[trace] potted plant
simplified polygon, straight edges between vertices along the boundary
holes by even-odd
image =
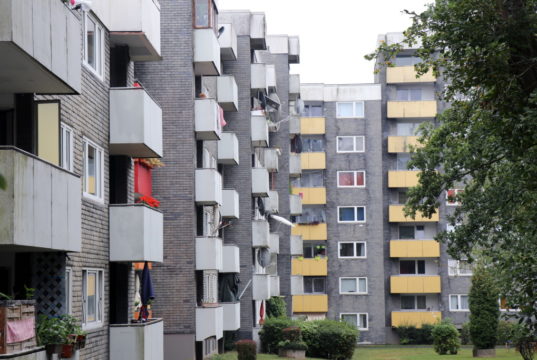
[[[44,345],[48,354],[60,354],[61,358],[71,358],[76,350],[85,347],[86,336],[79,324],[77,319],[69,315],[63,315],[59,317],[49,317],[42,315],[38,318],[37,330],[37,334],[40,345]]]
[[[290,327],[282,330],[282,335],[285,340],[278,342],[279,356],[282,357],[298,359],[305,359],[305,353],[308,348],[306,344],[302,339],[301,333],[301,329],[298,327]]]

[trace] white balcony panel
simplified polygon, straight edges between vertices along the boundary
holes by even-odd
[[[263,156],[263,163],[265,168],[270,172],[278,172],[279,168],[279,155],[280,151],[279,149],[271,148],[266,148],[268,149],[264,149]]]
[[[279,254],[279,250],[280,238],[278,233],[270,233],[269,237],[269,241],[270,251],[272,253]]]
[[[269,133],[268,124],[266,118],[263,116],[251,115],[251,134],[252,146],[257,147],[269,147]]]
[[[235,303],[221,303],[223,310],[223,331],[234,331],[240,329],[240,301]]]
[[[301,131],[300,126],[300,117],[296,115],[290,115],[289,122],[289,131],[290,135],[300,134]]]
[[[252,220],[252,248],[268,248],[270,245],[270,232],[269,225],[268,221],[264,220]]]
[[[160,32],[161,26],[160,20],[161,18],[159,1],[151,0],[115,0],[110,2],[110,39],[113,45],[125,45],[129,46],[129,53],[131,61],[149,61],[160,60],[161,46],[161,36]]]
[[[293,256],[303,256],[303,243],[302,236],[298,235],[291,235],[290,238],[290,254]]]
[[[124,360],[122,359],[137,360],[164,359],[164,328],[162,319],[151,319],[144,323],[122,324],[110,324],[110,360]]]
[[[215,337],[220,340],[223,336],[223,306],[218,306],[216,307],[200,307],[196,308],[196,341],[202,341],[207,338],[211,337]]]
[[[222,268],[221,273],[240,273],[240,251],[238,246],[232,245],[223,245],[223,264]]]
[[[66,94],[80,93],[81,89],[82,37],[81,23],[76,12],[71,11],[60,0],[42,0],[36,1],[24,0],[1,0],[0,5],[0,67],[2,74],[0,82],[0,93],[21,93]]]
[[[252,197],[268,197],[269,187],[269,175],[267,170],[263,168],[252,168]]]
[[[255,300],[266,300],[271,297],[270,274],[253,274],[252,284],[253,298]]]
[[[297,64],[300,63],[300,40],[298,36],[289,36],[289,51],[288,55],[289,59],[289,63],[293,64]]]
[[[219,105],[226,111],[230,111],[234,112],[238,111],[238,87],[236,83],[235,77],[232,75],[224,75],[217,77],[217,97]]]
[[[149,157],[160,157],[163,155],[162,134],[162,111],[160,107],[149,95],[143,88],[112,88],[110,91],[110,155],[123,155],[140,158]]]
[[[145,261],[156,262],[163,262],[163,214],[157,210],[141,204],[130,204],[126,205],[111,205],[109,209],[110,245],[110,262],[141,262]]]
[[[290,176],[299,176],[302,174],[301,161],[301,155],[299,154],[291,153],[289,157],[289,172]]]
[[[218,39],[220,45],[221,57],[222,60],[231,61],[236,60],[238,51],[237,50],[237,35],[233,25],[231,24],[219,24],[219,26],[224,28],[224,29],[221,35]]]
[[[296,101],[300,96],[300,75],[298,74],[290,74],[289,77],[289,99],[292,101]]]
[[[223,267],[222,261],[223,251],[223,243],[221,238],[215,237],[196,237],[196,270],[216,270],[221,271]]]
[[[195,99],[195,124],[196,140],[220,140],[222,129],[222,125],[220,121],[219,110],[219,106],[215,99],[209,98],[205,99]]]
[[[267,91],[267,74],[266,65],[262,63],[251,64],[251,89],[253,94],[259,91],[266,93]]]
[[[266,35],[267,29],[265,15],[264,13],[252,13],[250,19],[250,38],[251,48],[257,50],[266,50]]]
[[[231,132],[222,132],[220,136],[220,140],[218,142],[218,163],[229,165],[239,165],[239,142],[237,137],[235,133]]]
[[[263,199],[264,201],[265,211],[269,213],[276,214],[279,212],[279,195],[277,191],[271,190],[270,190],[267,197]]]
[[[220,45],[213,30],[214,29],[194,29],[194,69],[195,75],[210,76],[216,76],[220,75],[221,64],[220,53]]]
[[[280,296],[280,277],[278,276],[270,276],[270,283],[271,291],[270,293],[271,297],[278,296]]]
[[[239,195],[237,191],[233,189],[222,189],[222,206],[220,210],[221,216],[224,218],[228,218],[239,219]]]
[[[266,73],[267,71],[266,78],[266,82],[269,92],[276,92],[277,90],[276,77],[276,72],[275,65],[270,64],[272,65],[266,65]]]
[[[293,216],[301,215],[302,213],[302,200],[300,196],[295,194],[291,194],[289,195],[290,199],[290,215],[295,215]]]
[[[299,295],[304,294],[303,281],[303,276],[291,276],[291,295]]]
[[[56,251],[77,252],[81,251],[81,191],[82,187],[80,177],[42,160],[35,156],[12,147],[0,147],[0,171],[7,182],[7,188],[0,191],[0,249],[9,251],[14,250],[45,251],[49,250]]]
[[[198,205],[215,205],[217,204],[222,205],[223,196],[222,193],[222,178],[219,172],[215,169],[196,169],[195,174],[195,183],[196,187],[195,192],[195,200]]]

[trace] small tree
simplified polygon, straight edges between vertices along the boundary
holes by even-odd
[[[475,349],[493,349],[497,341],[497,331],[500,313],[498,301],[499,295],[492,276],[489,269],[486,269],[482,266],[478,266],[475,270],[472,279],[472,283],[469,296],[470,320],[470,336]]]
[[[440,355],[453,354],[457,354],[460,347],[459,333],[453,324],[450,319],[445,319],[440,323],[435,325],[432,330],[432,334],[434,346],[434,350]]]
[[[285,300],[281,297],[272,297],[266,301],[267,317],[285,317],[287,314],[287,309]]]

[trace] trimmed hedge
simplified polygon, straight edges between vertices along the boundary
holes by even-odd
[[[238,353],[238,360],[256,360],[257,348],[256,342],[252,340],[240,340],[235,343],[235,347]]]
[[[285,317],[287,314],[287,306],[285,300],[281,297],[272,297],[266,301],[266,306],[267,318],[276,317]]]
[[[434,349],[439,355],[452,354],[457,354],[458,350],[460,347],[459,332],[453,324],[449,319],[444,319],[441,323],[434,326],[432,330],[432,334],[434,341]]]
[[[270,318],[270,317],[266,319],[264,324],[259,334],[262,345],[262,352],[267,353],[272,353],[276,354],[278,351],[278,345],[280,342],[285,340],[283,334],[283,330],[290,327],[297,326],[297,322],[289,318],[284,317]]]
[[[400,326],[395,329],[399,337],[400,345],[428,345],[433,344],[432,330],[434,326],[430,324],[424,324],[420,329],[413,325],[405,326]]]

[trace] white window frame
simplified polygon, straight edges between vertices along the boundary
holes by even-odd
[[[446,206],[460,206],[462,202],[458,201],[453,201],[453,202],[449,200],[449,191],[454,191],[456,196],[460,193],[464,191],[464,189],[459,189],[453,188],[445,191],[446,195],[445,197],[446,201]]]
[[[66,305],[66,313],[68,314],[72,314],[72,301],[73,285],[72,287],[73,281],[73,272],[71,267],[66,267],[65,274],[66,272],[65,281],[65,295],[67,304]]]
[[[337,215],[338,223],[347,224],[357,224],[366,223],[367,217],[366,210],[366,206],[338,206],[337,209]],[[354,208],[354,216],[355,220],[353,221],[344,221],[340,220],[340,212],[339,214],[340,208]],[[364,210],[364,220],[356,220],[357,218],[357,208],[363,208]]]
[[[346,321],[342,319],[344,315],[355,315],[356,317],[356,322],[358,330],[363,331],[368,331],[369,320],[368,317],[368,313],[340,313],[340,321]],[[365,315],[366,321],[366,327],[360,326],[363,325],[360,321],[360,317],[362,316]]]
[[[473,275],[473,271],[469,274],[465,273],[461,273],[461,267],[460,265],[461,261],[465,261],[467,260],[462,260],[448,259],[448,276],[453,276],[470,277]]]
[[[83,65],[94,74],[102,81],[104,81],[105,48],[105,32],[104,27],[96,17],[90,14],[86,10],[83,13]],[[100,42],[100,48],[96,56],[96,68],[92,67],[87,60],[88,56],[87,28],[87,27],[88,18],[95,23],[95,30],[96,34],[95,37],[97,40],[97,33],[99,37],[98,42]]]
[[[460,306],[461,302],[461,297],[464,296],[468,297],[468,294],[449,294],[449,306],[450,312],[468,312],[470,311],[468,307],[468,309],[454,309],[453,306],[452,301],[452,297],[455,296],[457,297],[457,302]]]
[[[342,242],[338,242],[338,258],[343,259],[363,259],[367,258],[367,243],[363,241],[340,241]],[[341,244],[353,244],[353,249],[354,255],[352,256],[341,256]],[[364,250],[364,256],[357,256],[356,253],[356,244],[358,243],[363,244]]]
[[[343,102],[337,102],[336,105],[336,118],[341,119],[365,118],[365,102],[363,101],[345,101]],[[353,104],[353,116],[348,117],[339,115],[339,108],[340,104]],[[360,104],[363,106],[361,107],[362,111],[361,114],[357,114],[357,108],[356,104]]]
[[[100,203],[104,203],[104,152],[103,148],[97,145],[92,141],[84,137],[83,140],[83,170],[84,182],[83,196],[87,198]],[[87,191],[88,183],[87,179],[88,173],[88,160],[87,156],[88,152],[88,146],[95,148],[98,161],[96,171],[99,171],[99,174],[96,174],[95,185],[97,189],[97,195],[92,194]]]
[[[339,280],[339,294],[346,295],[367,295],[368,293],[368,281],[367,277],[340,277]],[[348,280],[350,279],[354,279],[356,284],[356,287],[357,291],[355,292],[343,292],[342,289],[342,280]],[[359,289],[359,280],[361,279],[365,279],[365,292],[360,292]]]
[[[61,130],[61,148],[60,150],[61,164],[60,164],[62,168],[68,171],[73,172],[73,162],[75,141],[74,137],[74,133],[73,129],[69,126],[62,122],[61,122],[60,126]],[[69,143],[64,142],[68,134],[70,141]],[[68,159],[66,158],[68,154]]]
[[[339,170],[341,171],[337,171],[337,184],[338,188],[365,188],[366,186],[366,171],[364,170]],[[348,186],[344,185],[340,185],[340,181],[339,177],[340,173],[353,173],[353,181],[356,182],[356,174],[359,173],[363,173],[364,184],[362,185],[352,185]]]
[[[337,136],[336,139],[336,149],[337,153],[364,153],[365,151],[365,136],[354,136],[350,135],[348,136]],[[353,138],[353,151],[339,150],[339,144],[340,138]],[[357,139],[360,138],[363,145],[363,150],[359,151],[360,150],[356,150],[357,148],[356,143],[357,145]]]
[[[95,268],[83,268],[82,271],[82,325],[83,329],[93,329],[101,327],[104,325],[104,281],[105,283],[104,274],[104,270]],[[96,315],[97,319],[95,321],[89,322],[86,321],[87,315],[87,300],[86,296],[87,290],[87,277],[88,273],[96,274],[96,292],[97,290],[96,299],[97,300],[96,307]]]

